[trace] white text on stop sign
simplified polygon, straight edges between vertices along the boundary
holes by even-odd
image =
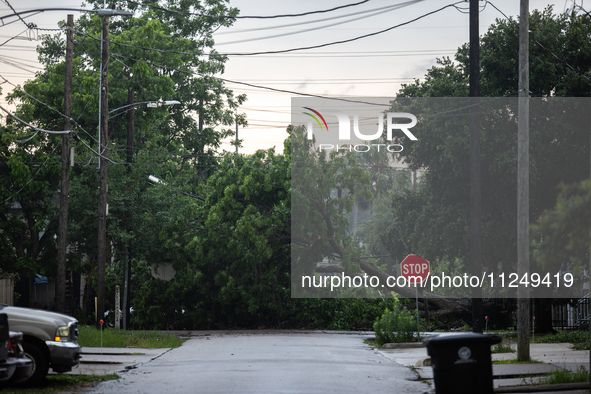
[[[403,274],[407,275],[411,274],[416,274],[421,275],[428,272],[429,271],[429,267],[427,263],[417,263],[415,264],[404,264],[402,268],[403,272]]]

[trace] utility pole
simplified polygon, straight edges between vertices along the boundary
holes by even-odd
[[[60,313],[66,313],[65,304],[66,272],[67,244],[69,178],[70,156],[70,133],[64,133],[62,137],[61,167],[60,204],[58,224],[58,254],[56,288],[56,311]],[[67,15],[67,23],[65,69],[64,100],[64,130],[71,130],[72,90],[73,60],[73,14]]]
[[[97,320],[101,320],[104,316],[105,296],[105,268],[107,256],[106,224],[107,210],[107,170],[108,120],[109,116],[108,105],[108,69],[109,47],[109,16],[123,15],[132,16],[132,12],[113,9],[101,9],[97,11],[97,15],[102,18],[100,83],[100,97],[99,104],[100,108],[99,127],[99,192],[98,225],[97,278],[97,303],[96,312]],[[98,326],[98,321],[94,323]]]
[[[479,62],[479,0],[470,0],[469,12],[470,18],[470,72],[469,79],[470,89],[469,93],[471,106],[470,111],[470,201],[471,223],[471,274],[478,277],[482,277],[482,235],[481,212],[481,166],[480,133],[479,102],[480,91],[479,76],[480,67]],[[471,291],[472,299],[472,320],[473,332],[482,332],[483,328],[482,297],[482,289],[478,287],[472,287]]]
[[[236,154],[238,154],[238,143],[239,145],[238,138],[238,118],[236,118],[236,140],[235,142]]]
[[[135,94],[132,88],[128,92],[128,105],[131,106],[127,113],[127,173],[131,174],[131,163],[133,163],[134,129],[134,114]],[[127,250],[127,258],[125,262],[124,277],[123,311],[123,329],[125,330],[129,329],[130,294],[131,286],[131,247],[128,243]],[[130,216],[130,223],[133,221]],[[130,212],[131,217],[134,213]]]
[[[521,0],[520,7],[519,40],[519,81],[518,104],[518,136],[517,205],[517,255],[518,273],[519,279],[528,274],[529,268],[529,0]],[[517,360],[527,362],[530,358],[530,303],[528,288],[519,286],[518,291],[518,313]]]
[[[105,267],[107,255],[106,228],[107,204],[107,162],[106,158],[108,154],[107,148],[108,140],[108,67],[109,41],[109,17],[105,16],[102,20],[102,35],[101,70],[100,115],[99,132],[100,136],[99,153],[99,195],[98,222],[97,285],[97,320],[103,319],[105,303]]]

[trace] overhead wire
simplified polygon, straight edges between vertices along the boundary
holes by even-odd
[[[95,9],[93,10],[76,8],[62,7],[54,7],[50,8],[42,8],[27,10],[19,12],[14,11],[14,13],[0,16],[0,23],[2,24],[0,27],[7,25],[3,20],[16,16],[20,18],[22,15],[29,14],[37,14],[48,11],[74,11],[92,13],[96,13],[100,10]]]
[[[567,62],[561,58],[552,51],[543,45],[536,39],[530,36],[533,41],[543,49],[551,54],[555,58],[561,62],[573,71],[591,83],[591,79],[572,66]],[[510,18],[503,12],[491,2],[487,0],[486,3],[488,3],[506,18],[508,21],[516,24],[517,22]]]
[[[256,58],[262,57],[267,58],[292,58],[296,57],[301,58],[337,58],[341,57],[346,58],[357,58],[380,57],[396,57],[419,56],[423,56],[446,55],[453,54],[457,51],[454,49],[445,50],[426,51],[388,51],[360,52],[333,52],[334,54],[329,53],[323,54],[317,54],[316,52],[278,55],[260,55]],[[226,55],[230,57],[235,55]]]
[[[404,3],[396,4],[391,4],[389,5],[371,9],[342,15],[328,17],[322,19],[310,20],[280,25],[258,27],[241,29],[235,29],[217,33],[217,35],[223,35],[240,33],[241,34],[250,32],[270,30],[276,30],[291,27],[317,23],[345,18],[351,16],[357,16],[372,13],[372,16],[378,13],[402,7],[416,2],[425,1],[423,0],[409,0]],[[341,24],[344,22],[340,22],[337,24]],[[365,15],[362,19],[366,17]]]
[[[20,33],[16,35],[13,36],[2,43],[1,42],[0,47],[4,46],[4,45],[13,40],[17,38],[23,33],[27,31],[28,30],[25,30]]]
[[[67,116],[63,113],[57,109],[53,107],[47,103],[40,100],[30,94],[23,89],[16,85],[15,85],[4,77],[5,76],[0,75],[0,79],[1,78],[15,89],[16,89],[24,94],[28,97],[41,104],[47,108],[57,113],[63,117],[64,118],[69,118],[70,121],[76,122],[75,120]],[[13,115],[15,118],[17,117]]]
[[[57,131],[47,130],[37,127],[21,119],[17,116],[6,109],[0,105],[0,109],[21,123],[34,130],[50,134],[68,134],[73,132],[73,130],[72,129],[68,130]]]
[[[245,56],[252,56],[264,54],[270,54],[287,53],[297,51],[321,48],[329,46],[343,44],[378,35],[412,23],[451,7],[455,7],[456,4],[462,3],[462,1],[457,1],[459,2],[449,4],[433,11],[421,15],[408,21],[381,30],[347,39],[330,42],[322,44],[279,50],[252,52],[222,53],[222,55]]]
[[[262,16],[240,16],[212,15],[174,10],[167,9],[152,5],[145,4],[131,0],[127,0],[127,2],[142,6],[167,12],[192,16],[219,18],[246,19],[272,19],[288,17],[297,17],[330,12],[367,3],[370,0],[364,0],[359,2],[347,4],[323,10],[311,11],[295,14],[285,14]]]
[[[216,46],[240,43],[246,42],[250,42],[281,37],[294,35],[323,29],[348,23],[380,15],[420,2],[425,0],[412,0],[404,3],[382,7],[370,11],[374,11],[376,12],[364,11],[363,13],[368,13],[368,15],[360,16],[358,15],[362,13],[348,14],[346,16],[355,15],[357,17],[348,20],[336,22],[329,24],[301,30],[281,33],[260,37],[217,43]],[[256,28],[249,31],[273,29],[274,31],[278,27],[265,27],[263,28]],[[321,20],[332,20],[345,17],[345,16],[341,16],[337,17],[329,18]],[[320,21],[310,21],[306,22],[302,22],[301,24],[306,24],[317,23]],[[222,32],[217,34],[220,35],[224,33],[231,33],[229,32]],[[293,25],[285,25],[289,27]]]
[[[226,82],[231,83],[272,91],[310,97],[314,97],[341,101],[380,106],[384,106],[384,104],[374,103],[358,100],[352,100],[341,98],[324,96],[322,95],[305,93],[269,87],[231,80],[215,76],[206,76],[206,77],[219,80]],[[194,74],[204,77],[204,75],[193,71],[188,71],[162,65],[156,64],[152,62],[133,58],[118,54],[112,53],[111,56],[125,58],[139,62],[143,62],[155,66],[193,75]]]
[[[152,48],[141,46],[122,43],[108,40],[109,44],[131,48],[141,49],[149,51],[178,54],[182,55],[205,56],[217,55],[222,56],[252,56],[266,54],[270,54],[287,53],[297,51],[313,49],[346,43],[378,35],[409,24],[413,23],[426,17],[437,13],[451,7],[455,7],[456,4],[462,3],[462,1],[448,4],[433,11],[421,15],[408,21],[374,32],[358,36],[348,39],[330,42],[316,45],[279,50],[254,52],[232,53],[223,53],[213,52],[209,53],[197,52],[175,51],[156,48]],[[89,35],[83,31],[73,30],[78,34],[83,35],[95,40],[99,41],[102,39]]]
[[[20,14],[16,12],[16,11],[9,2],[8,0],[1,0],[3,1],[8,5],[17,16],[20,21],[28,28],[32,28],[32,26],[36,26],[34,24],[30,24],[25,21],[20,15]]]
[[[65,134],[71,132],[75,135],[73,130],[59,132],[55,131],[49,131],[37,128],[25,122],[20,119],[15,115],[10,113],[4,108],[0,107],[3,110],[11,115],[11,116],[30,127],[32,127],[36,132],[31,136],[23,140],[16,140],[16,142],[23,143],[27,142],[36,136],[40,132],[44,132],[52,134]],[[67,118],[67,116],[57,109],[53,107],[47,103],[40,100],[33,96],[27,92],[22,88],[20,88],[9,81],[1,75],[0,76],[4,81],[3,83],[7,83],[11,85],[16,89],[20,91],[28,97],[60,115],[64,118]],[[78,121],[82,115],[82,113],[76,120],[70,117],[69,120],[74,123],[75,127],[80,130],[81,130],[97,143],[98,143],[97,139],[90,133],[83,128],[78,122]],[[81,141],[84,145],[84,142],[78,138],[77,140]]]
[[[21,187],[18,191],[6,199],[4,200],[2,204],[4,204],[20,193],[20,192],[24,190],[25,188],[45,166],[51,157],[51,156],[57,148],[57,144],[49,154],[46,160],[37,171],[35,174],[30,177],[26,184]]]

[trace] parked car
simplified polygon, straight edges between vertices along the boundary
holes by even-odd
[[[42,382],[51,366],[53,372],[61,373],[71,371],[73,367],[80,364],[81,348],[77,342],[78,332],[76,319],[67,315],[36,309],[4,306],[0,308],[0,313],[5,313],[8,318],[8,322],[12,330],[22,332],[24,343],[23,347],[25,355],[33,361],[33,370],[25,384],[34,385]]]
[[[10,331],[10,339],[8,353],[10,358],[14,359],[16,364],[16,368],[10,380],[10,383],[20,383],[28,380],[33,370],[33,361],[26,356],[24,350],[23,334],[19,332]]]
[[[4,313],[0,313],[0,386],[7,381],[14,383],[22,382],[28,379],[33,369],[33,362],[25,356],[22,344],[23,334],[18,332],[9,331],[8,316]]]
[[[0,313],[0,384],[7,381],[11,378],[14,373],[16,369],[16,363],[9,356],[9,341],[10,343],[8,320],[7,315],[3,313]]]

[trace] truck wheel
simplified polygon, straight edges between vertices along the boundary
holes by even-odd
[[[29,342],[24,342],[24,352],[26,357],[32,360],[33,364],[33,368],[30,376],[27,380],[22,383],[23,385],[32,386],[40,384],[45,378],[47,374],[48,370],[48,361],[45,356],[42,350],[35,345]]]

